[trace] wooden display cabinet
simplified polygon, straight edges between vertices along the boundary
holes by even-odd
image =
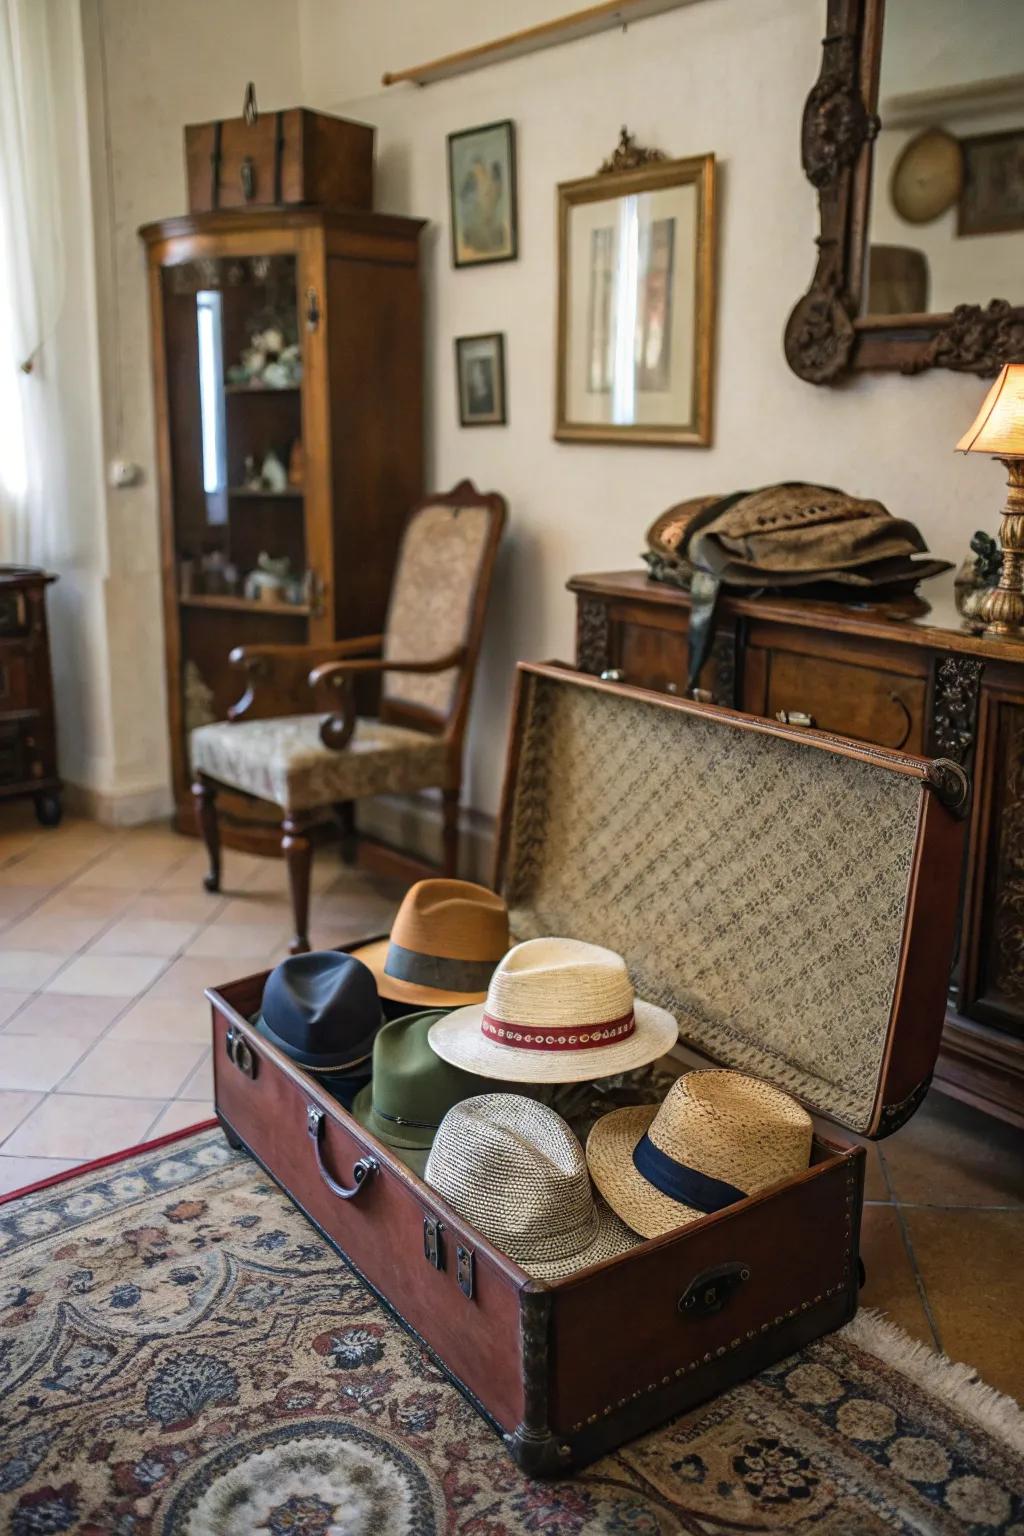
[[[422,346],[418,239],[423,221],[371,213],[303,207],[199,214],[165,220],[140,230],[148,257],[161,519],[167,691],[175,799],[180,830],[194,832],[187,740],[192,727],[224,716],[241,691],[239,674],[228,662],[232,647],[252,643],[315,644],[382,631],[400,529],[422,490]],[[249,578],[261,554],[288,561],[289,583],[273,600],[255,595]],[[271,449],[292,477],[287,485],[254,486],[253,479]],[[311,702],[297,693],[280,711],[303,712]],[[237,806],[238,820],[253,822],[252,807]]]

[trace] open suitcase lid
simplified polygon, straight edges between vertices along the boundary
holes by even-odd
[[[766,1078],[800,1098],[812,1110],[861,1135],[886,1135],[909,1118],[927,1090],[940,1042],[957,909],[968,779],[959,765],[910,756],[589,677],[561,666],[519,663],[494,883],[506,896],[516,939],[559,934],[602,944],[625,956],[637,995],[667,1008],[680,1020],[680,1041],[721,1064]]]

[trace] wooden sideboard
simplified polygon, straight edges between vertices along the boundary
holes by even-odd
[[[960,626],[950,573],[921,585],[919,596],[883,604],[850,605],[779,597],[728,597],[721,604],[713,649],[699,680],[700,696],[761,716],[788,715],[823,729],[895,749],[955,759],[972,773],[973,794],[962,890],[962,915],[936,1087],[1024,1127],[1024,643],[974,636]],[[628,683],[674,693],[686,690],[689,595],[631,572],[575,576],[567,583],[577,600],[576,665],[591,674],[613,673]]]

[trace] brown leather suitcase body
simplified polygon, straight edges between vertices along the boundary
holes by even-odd
[[[374,127],[301,108],[294,108],[199,124],[185,127],[185,153],[190,213],[230,208],[309,204],[332,208],[372,209]]]
[[[560,1282],[534,1281],[467,1224],[308,1076],[250,1028],[266,978],[261,974],[213,990],[216,1108],[230,1140],[247,1148],[503,1435],[518,1463],[534,1474],[564,1473],[747,1377],[848,1320],[856,1310],[864,1153],[841,1134],[886,1135],[905,1121],[925,1096],[938,1046],[956,907],[967,783],[961,769],[598,680],[555,666],[520,665],[494,882],[507,896],[517,939],[553,932],[606,944],[626,956],[638,995],[667,1006],[680,1018],[683,1053],[771,1078],[837,1127],[818,1138],[806,1173]]]

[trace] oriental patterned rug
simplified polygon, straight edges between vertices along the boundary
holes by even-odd
[[[147,1150],[0,1206],[0,1530],[23,1536],[397,1536],[616,1533],[620,1536],[778,1532],[839,1536],[950,1533],[1024,1536],[1024,1420],[1016,1407],[879,1320],[862,1315],[851,1327],[563,1482],[530,1482],[510,1461],[496,1436],[250,1160],[232,1153],[216,1129]]]

